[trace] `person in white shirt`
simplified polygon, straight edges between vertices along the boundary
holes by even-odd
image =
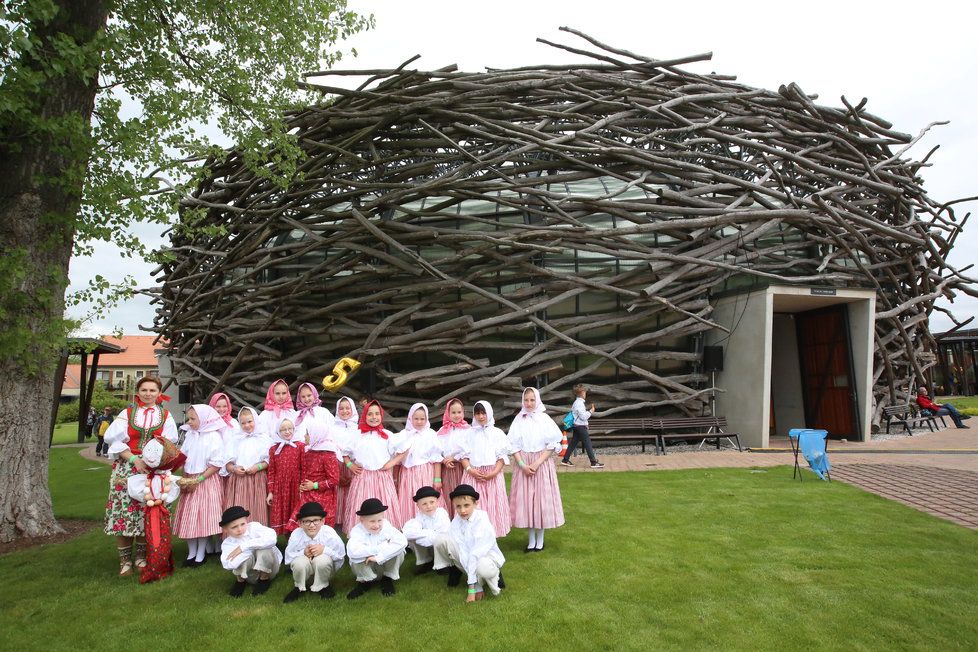
[[[434,547],[439,539],[447,534],[450,527],[450,520],[446,510],[439,506],[440,493],[431,486],[423,486],[418,489],[413,497],[416,515],[405,523],[403,533],[415,556],[416,562],[415,574],[420,575],[431,571],[434,563]]]
[[[319,502],[307,502],[300,507],[297,516],[300,527],[291,533],[284,555],[285,563],[291,566],[295,587],[283,598],[285,603],[293,602],[308,590],[319,593],[322,599],[330,599],[335,597],[335,591],[330,585],[330,580],[343,565],[345,557],[345,545],[333,528],[325,525],[326,511]]]
[[[369,498],[361,503],[361,508],[355,512],[360,522],[350,531],[347,546],[347,555],[357,580],[356,587],[348,593],[347,598],[351,600],[357,599],[372,587],[380,576],[379,582],[383,596],[393,596],[396,592],[393,582],[399,579],[399,569],[404,559],[407,540],[401,532],[385,519],[384,514],[389,508],[376,498]]]
[[[483,585],[487,586],[493,595],[498,595],[501,589],[506,587],[500,571],[505,559],[497,545],[495,531],[486,513],[478,508],[479,494],[471,485],[461,484],[449,495],[456,512],[447,536],[440,539],[435,547],[435,568],[449,567],[448,586],[453,587],[458,585],[464,573],[468,586],[466,602],[480,601],[484,596]]]
[[[585,404],[588,388],[585,384],[576,384],[573,388],[575,399],[572,406],[573,422],[573,432],[571,441],[560,463],[563,466],[574,466],[570,460],[571,456],[575,451],[579,442],[580,442],[588,457],[592,469],[601,469],[605,466],[598,461],[593,450],[589,434],[588,423],[595,409],[593,401],[589,410]]]
[[[221,546],[221,563],[224,568],[232,572],[236,579],[229,593],[232,597],[239,597],[243,594],[247,584],[254,584],[253,595],[261,595],[267,591],[272,581],[279,571],[282,560],[282,554],[276,546],[276,534],[274,530],[255,521],[248,521],[250,513],[241,506],[233,506],[224,511],[220,522],[225,538]]]

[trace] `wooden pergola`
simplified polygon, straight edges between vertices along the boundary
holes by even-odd
[[[51,429],[49,443],[53,442],[53,437],[57,412],[69,358],[72,354],[80,356],[81,370],[79,380],[79,398],[78,443],[84,443],[85,437],[85,422],[90,405],[96,379],[100,355],[119,353],[123,351],[123,347],[95,338],[68,338],[55,373],[54,384],[55,388],[52,407]],[[91,363],[89,367],[89,355],[91,355]]]

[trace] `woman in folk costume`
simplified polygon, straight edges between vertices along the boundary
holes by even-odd
[[[313,384],[307,382],[301,384],[297,391],[295,405],[296,416],[295,425],[295,436],[297,440],[302,441],[308,445],[313,439],[322,439],[324,435],[328,436],[334,418],[327,408],[323,407],[318,391]]]
[[[105,533],[115,537],[120,563],[120,576],[131,576],[133,568],[133,544],[135,539],[135,566],[140,569],[146,566],[146,549],[144,537],[144,519],[138,503],[132,499],[127,490],[128,477],[136,473],[145,473],[147,468],[141,457],[142,447],[154,437],[163,437],[175,443],[180,436],[171,414],[159,404],[166,398],[161,394],[161,381],[154,377],[142,377],[136,384],[136,404],[119,414],[107,429],[104,437],[108,456],[113,459],[105,517]]]
[[[486,512],[495,530],[497,538],[507,536],[511,528],[511,517],[503,473],[504,466],[510,462],[508,457],[510,443],[506,435],[500,429],[495,427],[492,407],[487,401],[478,401],[473,408],[473,422],[463,441],[463,451],[458,458],[464,470],[461,483],[473,486],[480,496],[478,508]]]
[[[407,447],[383,427],[383,410],[378,401],[369,401],[363,408],[358,427],[359,433],[347,442],[344,452],[344,465],[354,474],[345,499],[345,512],[342,520],[345,534],[358,524],[357,509],[369,498],[379,499],[383,504],[391,506],[385,518],[398,530],[403,524],[394,484],[392,470],[406,455]]]
[[[300,526],[299,512],[304,504],[311,502],[318,503],[326,512],[324,522],[332,528],[336,524],[336,488],[339,481],[339,463],[335,443],[325,428],[316,432],[302,454],[300,491],[298,504],[290,520],[290,530],[294,530]]]
[[[508,433],[513,457],[516,464],[513,474],[510,492],[510,507],[513,527],[530,529],[526,553],[544,550],[544,529],[559,527],[565,523],[561,497],[552,455],[561,449],[561,433],[554,420],[547,415],[538,390],[534,388],[526,388],[522,395],[522,409],[512,422]]]
[[[449,495],[461,481],[462,471],[461,465],[457,461],[457,457],[462,451],[462,441],[470,425],[464,418],[464,406],[461,400],[453,397],[447,404],[444,413],[441,426],[437,432],[440,451],[442,455],[441,476],[442,481],[433,485],[444,496]],[[450,518],[454,518],[454,510],[450,501],[446,501],[446,507]]]
[[[174,521],[174,534],[188,541],[188,556],[182,566],[193,568],[203,564],[207,550],[207,538],[221,533],[221,528],[218,524],[221,518],[223,499],[223,487],[217,472],[225,465],[224,448],[220,433],[225,424],[214,408],[204,404],[196,404],[187,409],[187,423],[180,428],[187,433],[180,451],[188,457],[183,467],[184,475],[180,482],[182,494]]]
[[[292,417],[282,417],[275,428],[276,435],[269,450],[269,461],[266,502],[270,506],[269,515],[269,525],[278,534],[287,534],[296,528],[290,522],[292,516],[300,505],[300,485],[302,474],[302,458],[305,447],[304,442],[297,440]]]
[[[186,457],[173,442],[161,437],[151,439],[143,448],[142,458],[148,468],[147,473],[130,475],[127,488],[130,496],[142,504],[146,544],[146,565],[139,571],[139,583],[146,583],[165,578],[173,573],[171,521],[168,506],[179,497],[178,477],[171,474],[172,469],[178,468],[185,463]]]
[[[344,396],[337,400],[335,416],[330,428],[331,436],[337,446],[338,451],[340,475],[336,493],[337,499],[336,525],[342,525],[342,520],[345,513],[345,497],[353,477],[348,467],[343,464],[342,455],[348,444],[355,435],[359,435],[359,415],[355,403],[351,398]]]
[[[409,410],[405,428],[394,436],[400,441],[402,446],[407,446],[407,454],[401,462],[402,466],[397,486],[398,501],[402,517],[405,522],[414,517],[416,507],[413,496],[423,486],[433,487],[435,482],[440,483],[442,479],[440,475],[442,457],[437,436],[430,426],[427,407],[422,403],[415,403]],[[443,496],[438,496],[438,507],[446,508],[446,504]]]
[[[267,482],[267,473],[271,440],[257,429],[258,412],[253,408],[245,405],[238,413],[239,432],[233,439],[230,445],[225,447],[226,455],[226,469],[229,475],[225,490],[223,508],[226,510],[232,506],[243,506],[249,513],[248,522],[254,521],[268,527]]]
[[[282,379],[278,379],[270,384],[267,390],[263,410],[259,417],[258,430],[274,442],[277,437],[277,427],[282,418],[289,418],[294,425],[296,415],[288,384]]]

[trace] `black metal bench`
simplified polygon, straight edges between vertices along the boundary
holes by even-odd
[[[906,431],[908,435],[913,436],[913,428],[918,427],[922,424],[926,425],[930,432],[934,432],[937,428],[937,417],[933,416],[918,415],[910,403],[902,405],[890,406],[883,407],[882,415],[886,423],[886,434],[890,434],[891,425],[896,424],[903,427]]]
[[[738,433],[724,432],[728,426],[726,418],[715,416],[711,417],[680,417],[660,418],[655,420],[654,428],[658,431],[659,445],[663,454],[665,454],[665,440],[697,440],[706,441],[715,440],[717,449],[721,449],[721,439],[726,439],[740,451],[742,451]],[[684,432],[687,430],[694,430],[698,432]]]
[[[642,452],[646,452],[646,444],[652,442],[658,455],[661,443],[652,425],[657,420],[650,418],[627,418],[601,417],[590,419],[588,426],[589,434],[592,441],[633,442],[641,442]]]

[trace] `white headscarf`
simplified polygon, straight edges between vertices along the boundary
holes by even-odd
[[[255,408],[248,406],[244,406],[239,410],[238,415],[239,427],[242,413],[247,410],[251,412],[252,414],[254,426],[252,432],[249,433],[240,428],[240,435],[247,437],[260,435],[258,424],[258,413]]]
[[[402,432],[408,435],[412,435],[431,428],[429,418],[429,411],[425,404],[421,403],[414,403],[409,410],[405,426]],[[419,409],[423,410],[425,415],[425,423],[421,430],[416,429],[413,423],[413,414]]]
[[[485,430],[495,426],[493,407],[486,401],[477,401],[473,409],[472,428]],[[487,422],[485,426],[482,426],[477,418],[476,419],[474,408],[480,405],[484,406],[487,418]]]
[[[546,408],[543,403],[538,389],[534,387],[524,388],[524,389],[521,393],[521,410],[517,417],[518,418],[529,416],[534,416],[540,414],[545,414]],[[536,399],[536,406],[532,413],[528,412],[522,404],[526,391],[531,391],[534,395]]]
[[[217,432],[224,428],[226,425],[222,417],[218,414],[214,408],[206,404],[194,404],[190,407],[195,411],[199,422],[198,428],[194,429],[188,424],[184,424],[181,429],[187,431],[192,431],[201,434],[209,432]]]
[[[337,400],[336,407],[334,414],[334,421],[338,424],[344,424],[346,428],[358,429],[359,415],[356,403],[353,399],[345,396],[344,396]],[[339,409],[341,401],[348,401],[352,411],[352,415],[350,419],[345,420],[339,417]]]
[[[287,421],[294,425],[294,419],[287,417],[278,419],[272,441],[272,445],[277,445],[274,455],[278,455],[285,446],[297,447],[294,433],[292,439],[286,440],[281,437],[280,432],[282,424]]]

